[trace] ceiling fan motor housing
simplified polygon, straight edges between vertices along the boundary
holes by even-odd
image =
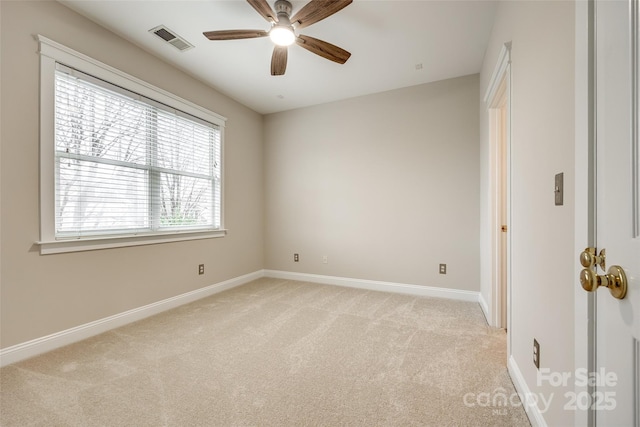
[[[291,25],[289,18],[292,10],[292,6],[290,2],[286,0],[277,0],[274,5],[278,20],[278,25],[282,26]]]
[[[276,13],[278,13],[278,14],[282,12],[287,13],[285,14],[290,15],[292,8],[292,6],[290,2],[286,0],[277,0],[274,5]]]

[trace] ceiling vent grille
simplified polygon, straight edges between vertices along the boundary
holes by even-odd
[[[195,47],[188,42],[183,38],[179,36],[174,32],[163,25],[150,29],[149,31],[162,39],[176,48],[181,51],[185,51]]]

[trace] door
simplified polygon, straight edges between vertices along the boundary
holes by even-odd
[[[606,249],[603,266],[592,267],[600,277],[595,277],[600,285],[609,285],[609,289],[600,289],[596,291],[595,384],[594,405],[596,409],[596,426],[640,426],[640,212],[638,201],[640,197],[638,130],[638,0],[618,0],[614,1],[596,1],[595,6],[595,51],[596,87],[595,91],[596,151],[596,235],[597,252]],[[612,295],[617,292],[620,298],[622,285],[618,276],[627,276],[627,292],[621,300]],[[623,273],[617,274],[613,266],[620,266]]]

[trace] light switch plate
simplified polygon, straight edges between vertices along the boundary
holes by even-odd
[[[555,197],[555,205],[558,206],[562,206],[563,204],[563,195],[564,191],[563,178],[563,173],[560,173],[555,175],[555,185],[554,189]]]

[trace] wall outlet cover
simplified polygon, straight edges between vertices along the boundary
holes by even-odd
[[[533,360],[534,364],[538,370],[540,367],[540,346],[538,341],[534,338],[533,347]]]

